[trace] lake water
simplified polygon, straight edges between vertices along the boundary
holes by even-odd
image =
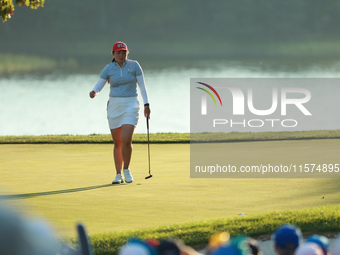
[[[106,105],[110,87],[105,87],[95,99],[90,99],[88,95],[97,81],[101,70],[96,73],[88,73],[68,74],[57,72],[45,75],[14,75],[0,78],[0,136],[11,135],[86,134],[108,134],[109,130],[106,118]],[[197,62],[189,64],[179,63],[163,67],[154,67],[150,65],[143,65],[151,109],[150,132],[154,133],[161,132],[190,132],[190,78],[291,78],[295,77],[304,78],[340,78],[340,62],[326,62],[290,63],[258,61],[211,61],[209,62]],[[141,117],[135,133],[146,133],[145,119]],[[328,129],[339,129],[339,121],[327,126]],[[140,116],[144,116],[141,110]]]

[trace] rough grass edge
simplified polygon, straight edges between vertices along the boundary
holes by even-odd
[[[231,236],[244,235],[255,237],[265,235],[270,236],[278,226],[289,223],[294,224],[300,227],[303,233],[318,234],[331,232],[336,233],[340,231],[340,212],[339,214],[340,204],[320,207],[295,210],[277,211],[269,213],[260,214],[253,216],[241,215],[232,218],[220,219],[177,225],[167,226],[129,231],[90,235],[91,242],[96,254],[100,255],[117,254],[121,246],[125,244],[130,238],[135,237],[140,238],[144,240],[149,239],[162,240],[166,238],[173,238],[182,240],[187,245],[194,247],[203,247],[207,244],[210,237],[215,233],[221,231],[229,232]],[[77,238],[70,238],[63,240],[72,245],[77,245]]]
[[[292,140],[323,139],[340,139],[340,130],[314,130],[312,131],[296,131],[274,132],[242,132],[220,133],[197,133],[193,134],[187,133],[156,133],[150,134],[150,143],[179,143],[202,142],[238,142],[261,141]],[[89,135],[53,135],[31,136],[0,136],[0,144],[56,144],[60,143],[62,144],[101,143],[112,143],[112,137],[108,134],[93,134]],[[134,134],[133,143],[147,143],[147,134]]]

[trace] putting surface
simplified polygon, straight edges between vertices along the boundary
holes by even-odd
[[[82,221],[90,234],[146,228],[235,216],[241,213],[248,215],[289,209],[308,208],[324,205],[339,204],[340,182],[339,178],[297,179],[281,178],[263,179],[229,179],[225,178],[203,179],[190,179],[190,144],[151,144],[151,171],[154,177],[144,180],[148,173],[147,144],[135,144],[131,166],[134,179],[133,184],[110,185],[115,175],[112,154],[112,144],[58,144],[24,145],[0,145],[0,185],[2,192],[1,198],[11,203],[20,203],[28,212],[45,217],[55,226],[61,235],[75,235],[75,224]],[[281,141],[265,142],[233,143],[234,153],[252,149],[252,156],[255,161],[264,161],[267,156],[262,148],[280,143],[281,153],[283,160],[290,160],[285,156],[293,150],[302,150],[305,158],[310,154],[311,163],[315,154],[315,147],[331,148],[327,154],[329,158],[337,159],[340,151],[340,141],[336,139],[327,140]]]

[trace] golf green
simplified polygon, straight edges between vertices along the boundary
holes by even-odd
[[[114,175],[111,144],[43,144],[39,145],[23,144],[20,145],[0,145],[0,167],[1,171],[0,186],[2,190],[1,199],[10,204],[18,204],[31,214],[45,217],[55,226],[61,235],[75,235],[75,224],[82,221],[90,234],[146,228],[235,216],[240,217],[260,213],[290,209],[310,208],[322,205],[339,204],[340,182],[339,178],[257,178],[227,179],[229,178],[197,179],[190,178],[190,144],[151,144],[151,170],[153,177],[147,180],[144,178],[148,175],[147,144],[135,144],[131,166],[135,181],[131,184],[111,185]],[[327,160],[338,160],[340,144],[338,139],[324,139],[320,140],[254,142],[232,143],[233,155],[239,155],[237,160],[242,160],[242,151],[252,151],[253,162],[262,162],[269,156],[265,148],[270,152],[274,147],[278,150],[283,161],[289,162],[290,155],[303,151],[304,159],[312,162],[315,157],[315,148],[324,148],[319,152],[327,154]]]

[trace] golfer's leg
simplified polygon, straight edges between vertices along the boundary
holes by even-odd
[[[132,151],[133,145],[132,147],[132,142],[135,126],[127,124],[126,124],[121,127],[121,138],[122,154],[124,166],[124,169],[128,169],[131,159]]]
[[[113,154],[115,165],[116,170],[117,174],[121,173],[122,169],[123,159],[122,154],[122,150],[121,133],[121,129],[123,128],[119,127],[121,128],[111,129],[111,133],[114,144]]]

